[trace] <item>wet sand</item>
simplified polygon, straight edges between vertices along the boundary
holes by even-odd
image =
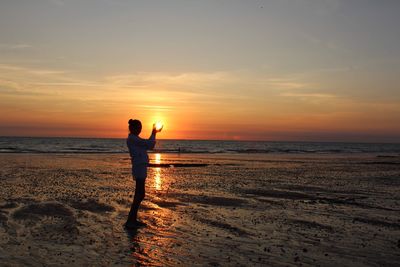
[[[371,155],[263,155],[151,154],[152,162],[161,166],[149,168],[146,197],[139,217],[149,225],[136,231],[125,231],[122,226],[128,213],[134,187],[130,172],[129,158],[120,154],[67,155],[57,154],[0,154],[0,261],[2,266],[110,266],[130,266],[134,265],[163,266],[397,266],[400,262],[400,157],[396,155],[385,156]]]

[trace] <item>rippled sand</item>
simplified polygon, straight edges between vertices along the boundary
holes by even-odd
[[[147,223],[147,227],[127,232],[123,228],[131,201],[134,184],[130,174],[130,160],[124,155],[60,155],[0,154],[0,261],[2,266],[30,265],[37,266],[108,266],[152,265],[157,266],[192,265],[231,266],[297,266],[301,265],[342,266],[394,266],[400,263],[400,157],[310,155],[306,156],[241,155],[190,155],[152,154],[152,162],[164,164],[162,168],[150,168],[147,183],[147,195],[139,215],[141,220]],[[194,166],[200,163],[208,166]],[[166,168],[170,165],[180,166]]]

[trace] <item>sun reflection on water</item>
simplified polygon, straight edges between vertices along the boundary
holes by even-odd
[[[155,156],[155,162],[156,164],[160,164],[161,162],[161,154],[160,153],[156,153]]]

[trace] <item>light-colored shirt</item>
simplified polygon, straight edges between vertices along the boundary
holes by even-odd
[[[127,144],[128,148],[131,158],[132,165],[145,164],[149,163],[149,159],[148,157],[147,150],[149,150],[153,149],[156,143],[155,138],[155,133],[152,133],[149,139],[143,139],[133,134],[129,134],[127,140]]]

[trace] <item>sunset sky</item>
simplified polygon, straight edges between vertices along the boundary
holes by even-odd
[[[144,124],[144,136],[148,135],[153,121],[162,120],[165,126],[160,138],[179,139],[298,140],[337,141],[400,142],[400,0],[277,0],[273,1],[229,0],[168,0],[0,0],[0,136],[66,136],[89,137],[125,137],[127,133],[127,120],[138,117]]]

